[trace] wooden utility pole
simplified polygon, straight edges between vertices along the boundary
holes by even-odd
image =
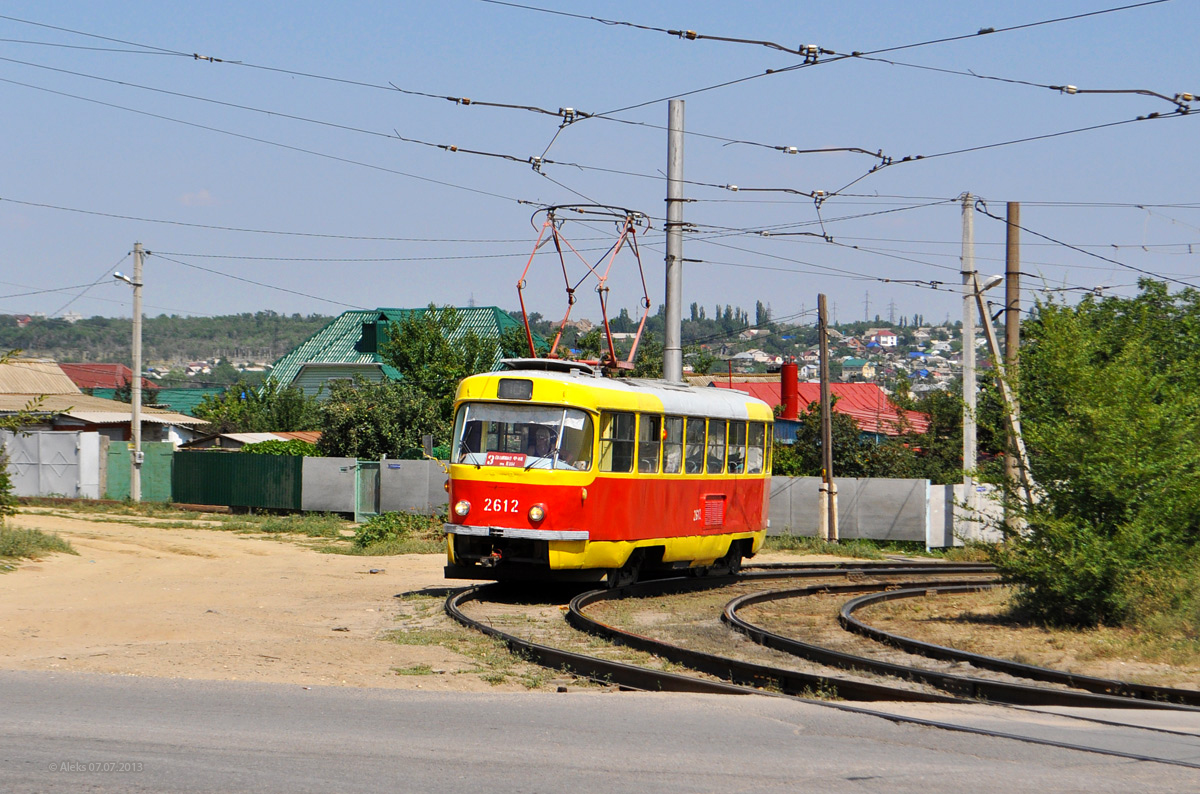
[[[833,479],[833,456],[831,403],[829,382],[828,326],[825,294],[818,294],[818,315],[820,370],[821,449],[822,455],[822,481],[820,487],[819,509],[820,513],[819,526],[819,533],[822,540],[833,542],[838,541],[837,502],[837,489]]]

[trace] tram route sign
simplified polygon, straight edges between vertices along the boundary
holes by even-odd
[[[526,459],[526,455],[519,453],[511,453],[490,451],[486,453],[485,461],[485,465],[489,466],[510,467],[524,467]]]

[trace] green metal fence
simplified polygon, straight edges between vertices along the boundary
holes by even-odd
[[[299,456],[256,455],[224,452],[196,451],[175,452],[172,480],[173,501],[181,503],[297,510],[301,510],[302,467],[303,458]]]
[[[141,472],[141,497],[143,501],[164,502],[172,500],[173,458],[173,445],[169,442],[146,442],[141,445],[144,456]],[[131,461],[131,442],[111,442],[108,447],[105,469],[106,474],[103,490],[103,499],[124,500],[130,497]]]

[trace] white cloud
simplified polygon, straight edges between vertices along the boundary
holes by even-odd
[[[206,188],[201,190],[181,195],[179,199],[180,203],[186,206],[210,206],[215,204],[216,200]]]

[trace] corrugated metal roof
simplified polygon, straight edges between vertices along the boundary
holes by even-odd
[[[167,406],[171,410],[193,416],[195,409],[206,396],[219,394],[224,390],[221,388],[182,388],[178,389],[159,389],[155,397],[155,402]]]
[[[132,369],[124,364],[100,363],[60,363],[59,365],[63,372],[80,388],[117,389],[132,381]],[[153,387],[153,383],[143,376],[142,381],[143,388]]]
[[[320,439],[323,431],[315,430],[313,431],[277,431],[275,434],[289,440],[298,440],[313,444],[316,444]]]
[[[55,361],[43,359],[16,359],[0,366],[0,394],[36,395],[41,394],[81,394],[80,390]]]
[[[418,309],[382,308],[368,311],[358,310],[345,312],[277,361],[271,371],[271,376],[283,385],[291,384],[305,364],[326,363],[377,364],[390,379],[399,379],[399,373],[393,368],[383,363],[374,346],[360,344],[363,340],[363,324],[398,322],[413,312],[425,312],[427,308]],[[451,339],[459,338],[468,331],[474,331],[478,336],[496,338],[507,327],[521,327],[507,312],[495,306],[456,308],[461,322]]]
[[[874,383],[830,383],[830,394],[837,398],[834,407],[834,411],[853,416],[862,432],[896,436],[902,434],[904,424],[912,433],[924,433],[929,427],[929,417],[915,411],[900,411],[889,400],[885,392]],[[781,382],[777,379],[769,382],[745,383],[734,382],[731,388],[727,382],[716,380],[711,384],[717,388],[732,389],[744,392],[775,406],[781,405]],[[797,387],[801,408],[820,400],[820,387],[818,383],[800,382]]]
[[[0,394],[0,413],[22,411],[31,400],[43,397],[36,409],[37,414],[59,414],[93,424],[126,424],[132,421],[131,406],[127,403],[77,393],[73,394]],[[204,420],[178,413],[143,407],[141,414],[142,421],[150,423],[192,426],[205,424]]]

